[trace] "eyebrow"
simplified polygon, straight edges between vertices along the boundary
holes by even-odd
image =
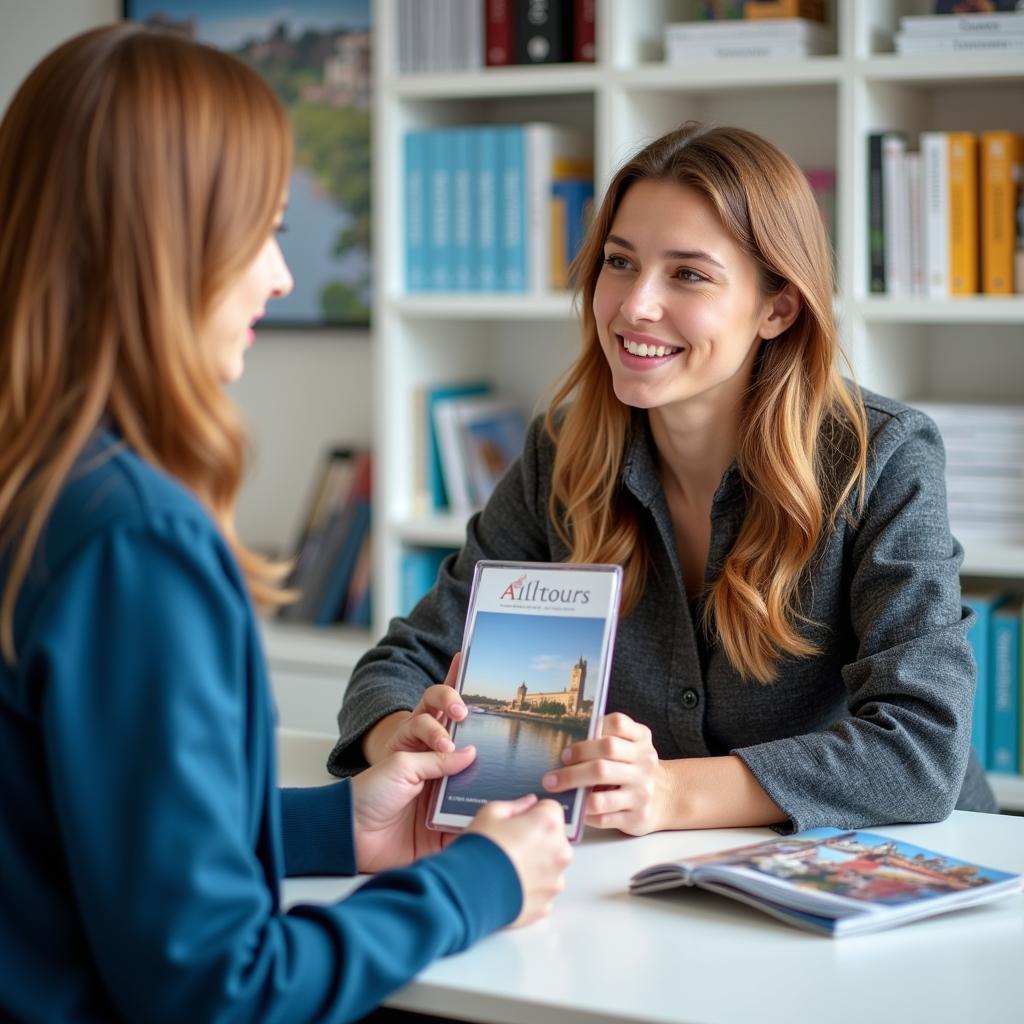
[[[678,260],[690,260],[695,259],[705,261],[715,265],[724,270],[724,265],[716,258],[706,251],[700,250],[666,250],[662,254],[663,259]],[[626,249],[632,252],[636,252],[636,246],[620,236],[609,234],[606,239],[606,244],[611,243]]]

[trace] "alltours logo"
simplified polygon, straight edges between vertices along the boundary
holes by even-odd
[[[528,574],[524,574],[517,579],[509,583],[501,593],[498,599],[516,602],[540,602],[550,604],[589,604],[591,591],[587,589],[550,587],[536,579],[528,581]]]

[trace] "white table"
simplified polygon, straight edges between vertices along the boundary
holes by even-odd
[[[809,935],[725,898],[695,891],[636,898],[626,893],[629,875],[652,862],[735,846],[771,835],[767,828],[664,833],[637,839],[589,831],[577,852],[552,916],[526,929],[497,933],[465,953],[436,962],[387,1002],[388,1006],[505,1024],[548,1024],[552,1022],[699,1022],[703,1024],[821,1022],[979,1022],[1024,1020],[1024,895],[872,935],[835,940]],[[1024,873],[1024,818],[956,812],[948,821],[932,825],[885,827],[876,831],[997,868]],[[290,879],[284,886],[284,903],[332,901],[353,889],[358,879]],[[294,781],[318,781],[315,772]]]

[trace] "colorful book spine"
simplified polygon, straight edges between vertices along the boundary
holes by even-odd
[[[477,233],[477,265],[479,289],[487,292],[499,290],[502,283],[501,258],[501,212],[499,206],[499,187],[501,172],[500,137],[497,128],[484,127],[477,130],[474,135],[476,174],[474,180]]]
[[[949,244],[950,248],[950,295],[972,295],[978,291],[978,211],[977,136],[969,132],[949,132],[949,200],[950,222]]]
[[[982,291],[987,294],[1009,295],[1014,293],[1014,266],[1017,193],[1024,165],[1024,137],[1008,131],[991,131],[980,134],[980,165],[981,249]]]
[[[925,291],[922,248],[923,242],[921,184],[921,154],[917,152],[907,152],[905,159],[905,168],[907,195],[907,207],[909,246],[909,292],[914,295],[923,295]]]
[[[988,769],[997,772],[1017,774],[1020,770],[1021,673],[1021,627],[1022,605],[1020,601],[1011,601],[994,610],[991,619],[991,662],[992,682],[990,698],[989,745]]]
[[[949,297],[949,173],[948,140],[945,132],[925,132],[920,135],[920,149],[922,161],[922,256],[926,295],[933,299],[944,299]]]
[[[910,255],[906,159],[906,137],[896,132],[885,132],[882,138],[882,168],[884,248],[886,293],[892,296],[904,296],[910,292]]]
[[[410,548],[402,555],[400,573],[400,615],[408,615],[419,601],[425,596],[434,585],[443,562],[450,555],[456,553],[456,549],[442,548]]]
[[[407,132],[404,139],[405,256],[406,279],[405,288],[407,292],[420,292],[429,288],[428,273],[427,240],[426,164],[427,144],[426,133],[421,131]]]
[[[501,166],[500,207],[500,257],[503,274],[503,291],[520,292],[527,290],[527,282],[525,164],[525,136],[522,124],[498,128]]]
[[[869,291],[873,294],[884,294],[886,290],[886,270],[885,199],[883,185],[883,145],[884,133],[871,133],[868,137],[868,272]]]
[[[513,0],[485,0],[485,57],[487,66],[503,66],[515,63],[515,39],[512,6]]]
[[[515,31],[515,47],[516,63],[525,65],[569,62],[572,58],[573,37],[572,28],[572,5],[564,0],[526,0],[513,5],[516,18]]]
[[[427,176],[428,183],[427,246],[429,268],[428,287],[434,291],[450,291],[454,282],[452,251],[453,203],[450,155],[451,147],[451,132],[446,130],[433,130],[428,133]]]
[[[448,510],[449,502],[441,460],[441,452],[435,428],[435,406],[442,401],[453,398],[487,394],[491,389],[489,383],[481,381],[442,385],[427,389],[423,405],[425,450],[422,455],[425,460],[425,485],[431,509],[435,511]]]
[[[597,0],[574,0],[573,17],[572,22],[573,42],[572,61],[577,62],[593,62],[596,58],[596,14]]]
[[[982,765],[988,765],[990,761],[989,730],[991,622],[993,612],[1003,599],[1003,594],[981,591],[974,593],[965,592],[962,596],[962,603],[975,614],[976,619],[969,631],[968,637],[974,656],[976,667],[976,686],[972,716],[972,744]]]
[[[474,139],[477,129],[469,128],[451,129],[449,156],[452,167],[452,240],[453,288],[458,291],[472,291],[478,287],[476,205],[474,194],[475,164],[475,152]]]

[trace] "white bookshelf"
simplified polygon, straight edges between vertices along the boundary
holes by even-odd
[[[407,129],[452,124],[552,120],[592,131],[598,196],[620,162],[644,142],[690,118],[739,124],[772,138],[804,167],[835,167],[837,175],[838,308],[844,343],[861,384],[898,398],[1024,401],[1024,298],[973,298],[935,302],[868,295],[866,136],[877,129],[904,129],[913,140],[921,130],[1010,128],[1024,133],[1024,60],[1012,55],[901,58],[891,52],[899,15],[928,13],[930,4],[913,0],[828,0],[836,44],[834,54],[799,61],[706,63],[681,70],[661,63],[662,27],[684,17],[685,5],[669,0],[598,0],[598,62],[593,65],[519,67],[441,74],[396,75],[396,1],[377,0],[375,7],[375,259],[374,374],[377,466],[375,513],[375,633],[379,634],[398,606],[400,557],[408,546],[457,546],[463,535],[463,517],[418,515],[414,502],[416,442],[413,395],[418,386],[489,376],[527,410],[539,408],[554,378],[572,360],[578,341],[570,296],[405,295],[402,277],[402,135]],[[963,573],[1024,580],[1024,547],[968,546]],[[1024,781],[997,778],[1001,801],[1024,809]]]

